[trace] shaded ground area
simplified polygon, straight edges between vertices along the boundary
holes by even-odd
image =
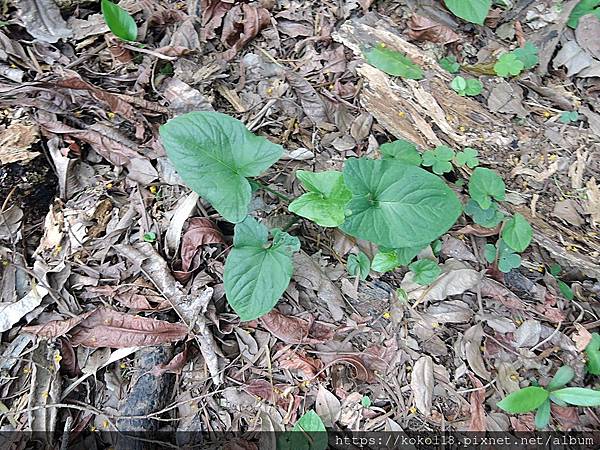
[[[1,276],[0,323],[0,427],[11,430],[70,430],[73,439],[85,430],[127,429],[213,431],[277,431],[290,428],[303,413],[314,408],[328,427],[347,430],[420,430],[522,431],[534,429],[534,415],[506,415],[495,403],[520,387],[548,383],[559,367],[569,365],[576,371],[572,386],[597,388],[597,377],[587,374],[585,348],[599,324],[600,126],[600,20],[588,15],[576,31],[565,24],[577,1],[513,1],[510,8],[493,7],[483,27],[457,20],[439,1],[377,1],[303,2],[291,0],[120,1],[139,23],[138,44],[120,42],[107,31],[97,1],[24,0],[3,10],[0,38],[0,104],[8,109],[0,133]],[[438,259],[444,272],[431,290],[413,285],[403,268],[358,282],[346,273],[347,256],[360,250],[372,257],[377,249],[333,229],[325,230],[289,214],[285,198],[303,193],[293,174],[297,170],[340,169],[348,157],[377,155],[380,144],[399,138],[415,141],[421,151],[440,145],[478,150],[481,165],[501,172],[507,185],[506,213],[521,212],[534,226],[533,244],[523,255],[522,266],[504,275],[484,258],[485,243],[494,243],[500,230],[483,230],[464,218],[441,239],[441,247],[419,255]],[[252,131],[284,146],[286,155],[260,179],[271,191],[254,192],[252,213],[270,227],[284,227],[303,242],[292,281],[275,311],[256,321],[241,323],[226,303],[222,281],[224,261],[231,245],[232,226],[183,184],[164,154],[157,128],[171,117],[195,110],[216,110],[241,119]],[[390,76],[363,61],[363,49],[382,43],[407,55],[424,69],[425,77],[419,82]],[[495,76],[492,67],[500,54],[529,43],[539,48],[539,65],[512,79]],[[551,430],[597,430],[599,422],[596,409],[552,406]],[[463,76],[480,78],[485,89],[476,97],[462,97],[448,86],[454,77],[437,64],[441,57],[456,56]],[[448,174],[445,179],[465,201],[467,169]],[[149,398],[143,388],[148,378],[165,395]],[[564,111],[579,113],[573,122],[560,122]],[[557,280],[548,270],[557,262],[562,268]],[[567,299],[558,279],[572,290],[574,299]]]

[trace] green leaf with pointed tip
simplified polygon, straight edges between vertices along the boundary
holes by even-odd
[[[466,147],[463,151],[456,154],[455,161],[457,166],[461,167],[466,166],[470,168],[474,168],[479,165],[479,161],[477,157],[478,151],[470,147]]]
[[[234,231],[234,246],[227,257],[224,270],[224,287],[228,302],[233,309],[240,317],[242,321],[252,320],[262,316],[272,309],[288,286],[293,272],[292,255],[300,246],[298,239],[277,229],[273,230],[273,243],[269,245],[267,228],[249,215],[243,222],[236,224]]]
[[[575,375],[574,370],[569,366],[561,366],[557,371],[551,381],[547,386],[547,390],[552,391],[563,387],[571,381]]]
[[[557,280],[557,285],[558,283],[559,290],[564,297],[568,300],[573,300],[574,298],[574,294],[572,289],[566,283],[561,280]]]
[[[423,70],[405,55],[393,50],[379,44],[368,50],[365,54],[367,62],[371,65],[390,75],[397,76],[408,79],[419,80],[423,78]]]
[[[525,66],[523,62],[520,60],[512,53],[506,53],[500,56],[500,57],[494,66],[494,70],[497,75],[506,78],[519,75],[523,71]]]
[[[439,59],[438,63],[442,68],[450,73],[455,74],[453,73],[458,73],[460,69],[460,65],[457,61],[456,57],[452,55]]]
[[[315,173],[301,170],[297,170],[296,175],[308,192],[292,202],[288,207],[289,211],[296,214],[309,219],[322,226],[327,227],[336,227],[343,223],[345,218],[345,208],[352,195],[350,191],[345,185],[342,173],[337,171],[328,171]]]
[[[393,249],[388,249],[380,248],[379,252],[374,257],[371,268],[375,271],[383,273],[388,272],[402,266],[409,264],[414,258],[424,247],[403,247],[405,248]]]
[[[294,426],[291,431],[285,432],[278,435],[277,442],[277,450],[324,450],[328,448],[328,438],[326,429],[320,417],[311,409],[299,419]]]
[[[136,23],[132,16],[126,11],[118,5],[108,0],[102,0],[101,5],[102,14],[107,25],[114,35],[126,41],[136,41],[138,31]]]
[[[414,165],[418,166],[421,164],[422,160],[420,153],[419,153],[415,144],[407,140],[400,139],[392,142],[386,143],[381,145],[379,150],[383,156],[383,159],[394,159]]]
[[[414,247],[427,245],[449,230],[462,212],[462,206],[455,193],[438,177],[418,167],[394,160],[373,160],[363,158],[347,160],[344,167],[344,180],[354,195],[346,208],[351,212],[340,228],[348,234],[388,248]]]
[[[555,277],[557,277],[561,271],[562,269],[560,265],[558,264],[553,264],[549,269],[550,274]]]
[[[600,375],[600,334],[596,333],[592,333],[592,338],[586,347],[585,350],[587,361],[586,365],[588,372],[594,375]]]
[[[470,197],[477,202],[482,209],[487,209],[491,206],[493,198],[499,201],[504,200],[505,196],[505,185],[503,179],[494,171],[486,168],[476,167],[469,180],[468,188]]]
[[[527,42],[524,47],[515,49],[511,52],[516,58],[522,62],[524,66],[524,70],[528,70],[536,66],[539,62],[538,51],[537,47],[530,42]]]
[[[422,166],[431,166],[434,173],[440,175],[452,171],[452,164],[450,163],[455,155],[454,151],[448,147],[443,145],[437,147],[433,150],[429,150],[423,153],[423,159]]]
[[[438,264],[434,261],[429,259],[421,259],[410,264],[409,268],[413,274],[413,281],[418,284],[423,285],[428,285],[437,279],[439,275],[441,275],[442,271]]]
[[[486,209],[483,209],[471,198],[465,207],[465,213],[472,217],[473,221],[477,224],[487,228],[494,228],[506,217],[497,208],[496,203],[492,203],[490,207]]]
[[[538,430],[546,428],[549,423],[551,415],[551,403],[549,399],[547,399],[538,407],[536,412],[535,419],[535,425]]]
[[[536,409],[540,406],[548,399],[549,395],[548,391],[540,387],[530,386],[512,393],[496,404],[501,409],[509,413],[517,413],[517,414],[530,412]]]
[[[551,394],[553,399],[557,399],[568,404],[577,406],[592,407],[600,406],[600,391],[585,388],[575,387],[567,387],[552,392]]]
[[[356,277],[358,276],[361,280],[365,280],[368,276],[370,272],[371,267],[371,263],[368,257],[365,253],[361,251],[357,254],[353,254],[349,255],[347,263],[347,270],[350,276]]]
[[[445,0],[446,7],[455,15],[469,22],[481,25],[483,24],[488,14],[492,4],[492,0]]]
[[[529,245],[531,241],[533,233],[532,227],[521,213],[516,213],[512,218],[506,221],[502,230],[502,238],[507,245],[516,252],[523,252]]]
[[[241,222],[247,216],[252,190],[247,177],[259,176],[280,158],[283,152],[282,147],[271,142],[248,131],[242,122],[227,115],[215,112],[193,112],[173,118],[160,128],[160,135],[167,154],[177,171],[186,184],[206,200],[227,220],[234,223]]]

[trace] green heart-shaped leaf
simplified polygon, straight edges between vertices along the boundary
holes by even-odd
[[[494,228],[506,217],[497,208],[496,203],[492,203],[490,207],[486,209],[482,209],[477,202],[472,199],[471,198],[465,207],[465,213],[473,218],[473,221],[477,224],[487,228]]]
[[[409,269],[413,272],[413,281],[418,284],[423,285],[428,285],[435,281],[442,272],[441,268],[439,266],[435,261],[428,259],[422,259],[409,265]]]
[[[392,142],[382,144],[379,149],[384,159],[393,159],[405,162],[414,165],[418,166],[422,163],[422,158],[415,144],[407,140],[400,139]]]
[[[522,252],[528,247],[531,241],[533,233],[532,227],[521,213],[516,213],[512,218],[506,221],[502,230],[502,238],[510,248],[517,252]]]
[[[550,394],[544,388],[533,386],[524,388],[512,393],[501,401],[497,403],[497,406],[508,413],[526,413],[535,410],[547,400]]]
[[[371,267],[375,271],[383,273],[393,270],[398,267],[408,265],[423,248],[424,247],[403,247],[405,248],[393,249],[388,249],[380,248],[378,253],[374,256]]]
[[[481,25],[484,23],[492,4],[492,0],[445,0],[446,7],[455,15],[469,22]]]
[[[213,112],[192,112],[172,119],[160,128],[160,135],[167,154],[179,174],[188,186],[209,202],[227,220],[234,223],[241,222],[247,215],[252,190],[249,181],[245,178],[258,176],[279,159],[283,152],[282,147],[252,133],[238,120],[224,114]]]
[[[368,276],[370,272],[371,267],[371,263],[368,256],[362,251],[357,254],[349,254],[347,262],[347,270],[349,275],[354,277],[358,277],[362,280],[365,280]]]
[[[324,424],[315,411],[311,410],[303,415],[295,424],[291,431],[282,433],[278,436],[277,445],[277,450],[324,450],[328,448],[328,435]]]
[[[228,302],[243,321],[253,320],[269,312],[275,305],[289,284],[293,271],[292,254],[300,248],[300,244],[297,238],[274,228],[272,232],[274,237],[273,244],[268,245],[268,229],[249,215],[243,222],[236,224],[234,231],[234,246],[227,257],[224,270],[224,287]]]
[[[348,160],[344,167],[344,180],[354,195],[346,208],[351,212],[340,229],[353,236],[370,241],[382,247],[393,248],[425,246],[449,230],[462,212],[462,206],[455,193],[438,177],[418,167],[393,160],[373,160],[361,158]]]
[[[117,4],[113,3],[109,0],[102,0],[101,5],[102,14],[107,25],[113,34],[122,39],[128,41],[136,41],[138,29],[135,21],[131,15]]]
[[[505,199],[505,185],[503,180],[495,171],[485,168],[477,167],[474,171],[469,180],[468,188],[471,198],[476,201],[482,209],[488,209],[492,203],[492,197],[499,201]]]
[[[320,172],[316,173],[301,170],[297,170],[296,176],[308,192],[292,202],[288,208],[291,212],[307,218],[324,227],[336,227],[343,223],[345,219],[345,208],[352,195],[346,186],[341,172],[333,171]]]

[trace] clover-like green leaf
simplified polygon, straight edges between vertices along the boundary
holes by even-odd
[[[464,210],[466,214],[472,217],[473,221],[477,224],[487,228],[494,228],[505,218],[504,214],[498,210],[496,203],[492,202],[491,206],[486,209],[482,209],[477,202],[472,199],[471,198],[466,205]]]
[[[498,268],[502,273],[507,273],[521,265],[521,257],[517,254],[500,238],[495,246],[487,243],[484,249],[484,254],[487,261],[491,263],[497,260],[498,264]]]
[[[482,209],[487,209],[491,206],[493,198],[499,201],[504,200],[505,196],[505,185],[503,180],[496,172],[486,168],[477,167],[474,171],[469,180],[468,188],[470,197],[477,202]]]
[[[455,56],[451,55],[448,56],[443,58],[438,61],[439,65],[445,70],[453,74],[458,73],[460,69],[460,65],[457,60]]]
[[[242,221],[247,215],[252,191],[247,177],[258,176],[279,159],[283,152],[282,147],[252,133],[238,120],[224,114],[213,112],[193,112],[173,118],[160,128],[160,135],[168,157],[181,177],[188,186],[209,202],[226,220],[236,223]]]
[[[526,413],[535,410],[545,402],[549,398],[549,393],[544,388],[535,386],[530,386],[514,392],[509,395],[501,401],[497,403],[497,406],[508,413]]]
[[[388,272],[402,266],[409,264],[419,253],[424,247],[403,247],[405,248],[391,249],[380,248],[378,253],[374,256],[371,267],[375,271],[383,273]]]
[[[571,405],[589,407],[596,407],[600,406],[600,391],[586,388],[574,387],[566,387],[552,392],[550,397],[553,401],[555,399]]]
[[[307,218],[324,227],[336,227],[343,223],[345,219],[345,208],[352,195],[350,191],[346,186],[344,182],[342,173],[337,171],[328,171],[315,173],[301,170],[297,170],[296,176],[301,182],[303,186],[308,192],[295,200],[288,207],[289,211]]]
[[[418,284],[423,285],[428,285],[433,282],[441,275],[442,271],[438,264],[434,261],[430,259],[421,259],[410,264],[409,268],[413,274],[413,281]]]
[[[523,252],[529,245],[531,241],[533,233],[532,227],[526,219],[520,213],[516,213],[513,217],[505,222],[501,235],[505,243],[516,252]]]
[[[109,0],[101,0],[101,8],[104,19],[111,32],[116,36],[127,41],[136,41],[138,29],[135,21],[131,15],[121,7]]]
[[[456,76],[452,81],[450,85],[453,90],[462,96],[475,96],[480,94],[483,89],[483,85],[480,80],[476,79],[466,79],[460,76]]]
[[[361,251],[357,254],[349,254],[347,262],[347,270],[349,275],[353,277],[358,277],[362,280],[365,280],[368,276],[370,272],[371,266],[371,262],[368,256],[363,252]]]
[[[277,450],[326,450],[328,447],[328,438],[326,429],[324,423],[314,410],[310,410],[303,415],[295,424],[291,431],[285,432],[278,435],[277,440]]]
[[[277,229],[272,230],[273,242],[269,245],[267,228],[248,215],[245,220],[235,225],[234,232],[234,246],[227,257],[224,270],[224,286],[227,299],[230,305],[243,321],[253,320],[269,312],[275,305],[287,287],[293,273],[292,254],[299,249],[300,244],[297,238]]]
[[[422,69],[405,55],[396,51],[390,49],[379,43],[365,53],[366,59],[368,63],[377,68],[390,75],[397,76],[404,78],[416,80],[422,79],[424,75]]]
[[[574,378],[575,374],[574,370],[569,366],[561,366],[557,371],[551,381],[547,386],[547,390],[552,391],[559,389],[563,387],[567,384]]]
[[[494,66],[494,70],[497,75],[506,78],[519,75],[523,71],[525,66],[523,62],[520,60],[512,53],[506,53],[500,56],[500,57]]]
[[[537,409],[535,417],[535,425],[538,430],[546,428],[549,423],[551,415],[551,403],[549,399],[546,399]]]
[[[538,64],[539,60],[538,54],[538,50],[536,46],[530,42],[527,42],[524,47],[518,48],[511,52],[516,58],[522,62],[524,66],[524,70],[528,70],[534,67]]]
[[[560,115],[559,120],[561,123],[566,124],[578,121],[579,120],[579,116],[578,112],[574,111],[562,111]]]
[[[594,375],[600,375],[600,334],[596,333],[592,333],[592,338],[586,347],[585,352],[587,357],[587,361],[586,366],[588,372]]]
[[[483,24],[488,14],[492,4],[492,0],[445,0],[446,7],[455,15],[469,22],[481,25]]]
[[[394,159],[418,166],[422,163],[422,158],[415,144],[407,140],[400,139],[392,142],[382,144],[379,149],[384,159]]]
[[[570,27],[575,29],[578,26],[580,18],[584,16],[589,14],[593,14],[600,19],[600,0],[581,0],[575,7],[572,11],[569,17],[567,24]]]
[[[434,173],[440,175],[452,171],[452,166],[451,162],[455,155],[454,151],[448,147],[443,145],[437,147],[433,150],[429,150],[423,153],[423,159],[422,166],[431,166]]]
[[[347,160],[343,171],[346,184],[352,192],[353,196],[347,207],[350,213],[340,228],[348,234],[388,248],[414,247],[427,245],[450,229],[462,212],[462,206],[455,193],[438,177],[418,167],[394,160],[374,160],[362,158]]]
[[[478,151],[470,147],[466,147],[463,151],[457,153],[455,159],[455,164],[459,167],[466,166],[470,168],[474,168],[479,165],[479,160],[477,157]]]

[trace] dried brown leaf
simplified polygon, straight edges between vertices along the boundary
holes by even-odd
[[[187,346],[183,351],[175,355],[168,363],[164,364],[160,364],[152,369],[151,373],[155,376],[158,376],[167,373],[181,374],[181,372],[185,366],[187,362],[188,358],[188,351]]]
[[[406,32],[410,39],[421,41],[429,41],[445,45],[454,42],[460,41],[461,37],[450,28],[424,16],[415,14],[410,17],[407,23],[409,30]]]
[[[475,432],[483,432],[487,431],[485,409],[484,405],[485,403],[485,388],[478,378],[469,373],[469,377],[475,389],[472,392],[470,396],[470,409],[471,417],[468,431]]]
[[[244,3],[240,5],[236,5],[228,11],[223,20],[223,27],[221,35],[221,41],[226,45],[231,48],[223,53],[223,59],[229,60],[264,28],[270,24],[271,20],[270,12],[266,9],[253,4],[248,4]]]
[[[298,74],[291,71],[285,71],[286,79],[298,98],[305,114],[311,121],[317,125],[324,123],[329,123],[330,119],[326,104],[309,82],[305,78]]]
[[[413,393],[416,408],[423,414],[428,417],[431,414],[431,410],[433,398],[434,380],[433,361],[431,357],[427,355],[424,355],[415,362],[411,376],[411,389]]]
[[[298,370],[302,372],[307,379],[315,378],[323,366],[322,362],[318,359],[307,356],[303,351],[296,351],[289,349],[287,349],[278,356],[276,360],[281,368],[286,369]]]
[[[332,427],[338,419],[341,413],[341,402],[335,395],[326,389],[323,385],[319,385],[318,391],[316,396],[315,407],[316,412],[323,421],[326,427]]]
[[[211,220],[206,218],[194,217],[189,220],[187,229],[182,238],[181,249],[182,271],[189,271],[194,257],[201,246],[208,244],[223,243],[224,240],[221,232]]]
[[[334,334],[334,329],[321,324],[315,323],[312,317],[309,321],[294,317],[286,316],[275,310],[273,310],[259,319],[261,324],[276,337],[289,344],[313,344],[322,343],[331,340]]]

